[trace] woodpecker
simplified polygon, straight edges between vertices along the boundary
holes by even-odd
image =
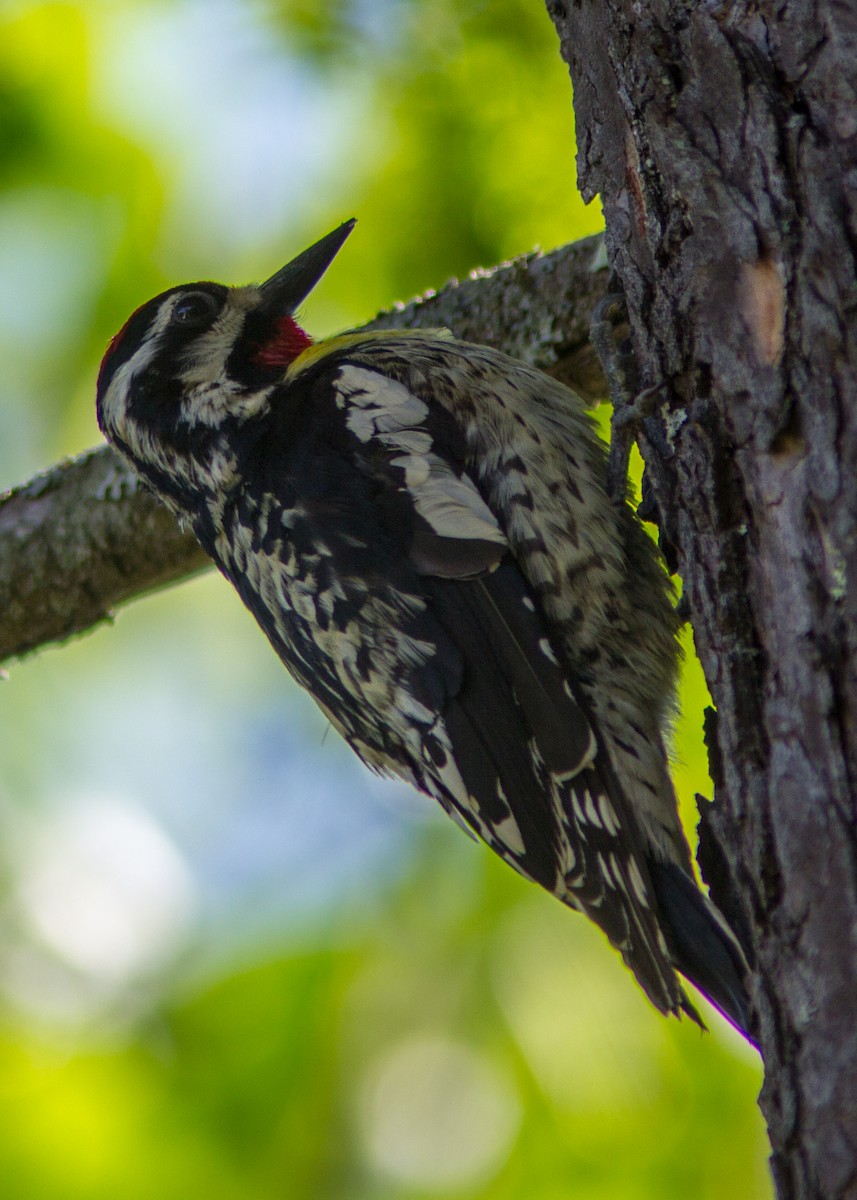
[[[140,306],[109,344],[97,381],[97,415],[102,432],[196,537],[252,613],[283,662],[369,769],[410,781],[517,870],[596,922],[619,952],[658,1011],[699,1019],[676,974],[685,975],[749,1038],[751,1016],[744,955],[727,922],[694,881],[690,851],[679,821],[663,735],[673,710],[679,655],[671,585],[655,548],[626,503],[608,495],[606,451],[579,396],[540,372],[485,346],[457,341],[445,330],[353,332],[315,343],[294,316],[354,228],[349,220],[259,285],[230,288],[210,281],[174,287]]]

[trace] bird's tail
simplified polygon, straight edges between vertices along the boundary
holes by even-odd
[[[751,1030],[753,1011],[747,987],[748,966],[742,948],[720,912],[689,876],[677,864],[649,861],[649,869],[659,904],[662,926],[676,969],[700,990],[723,1015],[753,1046],[758,1047]]]

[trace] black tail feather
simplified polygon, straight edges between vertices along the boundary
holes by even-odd
[[[677,970],[699,989],[723,1015],[754,1047],[758,1046],[751,1032],[753,1013],[746,982],[747,965],[739,945],[729,932],[724,920],[690,877],[677,864],[649,861],[649,869],[659,904],[662,926]]]

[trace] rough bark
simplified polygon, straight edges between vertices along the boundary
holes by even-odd
[[[179,580],[209,564],[192,535],[180,530],[166,509],[139,485],[136,475],[106,446],[60,464],[0,498],[0,662],[84,631],[107,618],[118,605],[153,589]],[[606,278],[603,242],[599,235],[547,254],[532,254],[461,282],[453,281],[441,291],[377,316],[366,328],[449,327],[458,337],[492,344],[563,379],[591,399],[605,394],[603,376],[588,342],[588,320],[593,306],[603,294]]]
[[[548,0],[574,84],[581,191],[603,196],[608,256],[626,295],[641,387],[663,385],[640,441],[665,532],[676,552],[699,652],[717,709],[709,730],[716,801],[704,816],[703,855],[718,899],[749,931],[766,1074],[761,1104],[770,1128],[773,1173],[781,1198],[857,1197],[857,677],[857,489],[854,478],[857,443],[857,8],[833,3],[687,4],[678,0],[589,0],[584,5]]]

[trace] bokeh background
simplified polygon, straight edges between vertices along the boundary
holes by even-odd
[[[710,1034],[656,1016],[599,934],[469,841],[427,800],[367,774],[290,682],[232,592],[213,575],[134,604],[95,634],[13,665],[0,690],[0,1195],[15,1200],[346,1198],[368,1200],[768,1197],[765,1133],[754,1103],[762,1075],[752,1052],[712,1013]],[[359,216],[358,229],[304,313],[316,335],[360,322],[393,302],[540,244],[547,249],[600,228],[600,212],[576,198],[570,86],[541,0],[83,0],[79,3],[3,2],[0,15],[0,489],[98,441],[93,386],[103,346],[133,308],[163,287],[193,278],[258,280],[346,217]],[[690,828],[696,791],[710,792],[700,732],[706,690],[690,656],[676,741],[676,774]]]

